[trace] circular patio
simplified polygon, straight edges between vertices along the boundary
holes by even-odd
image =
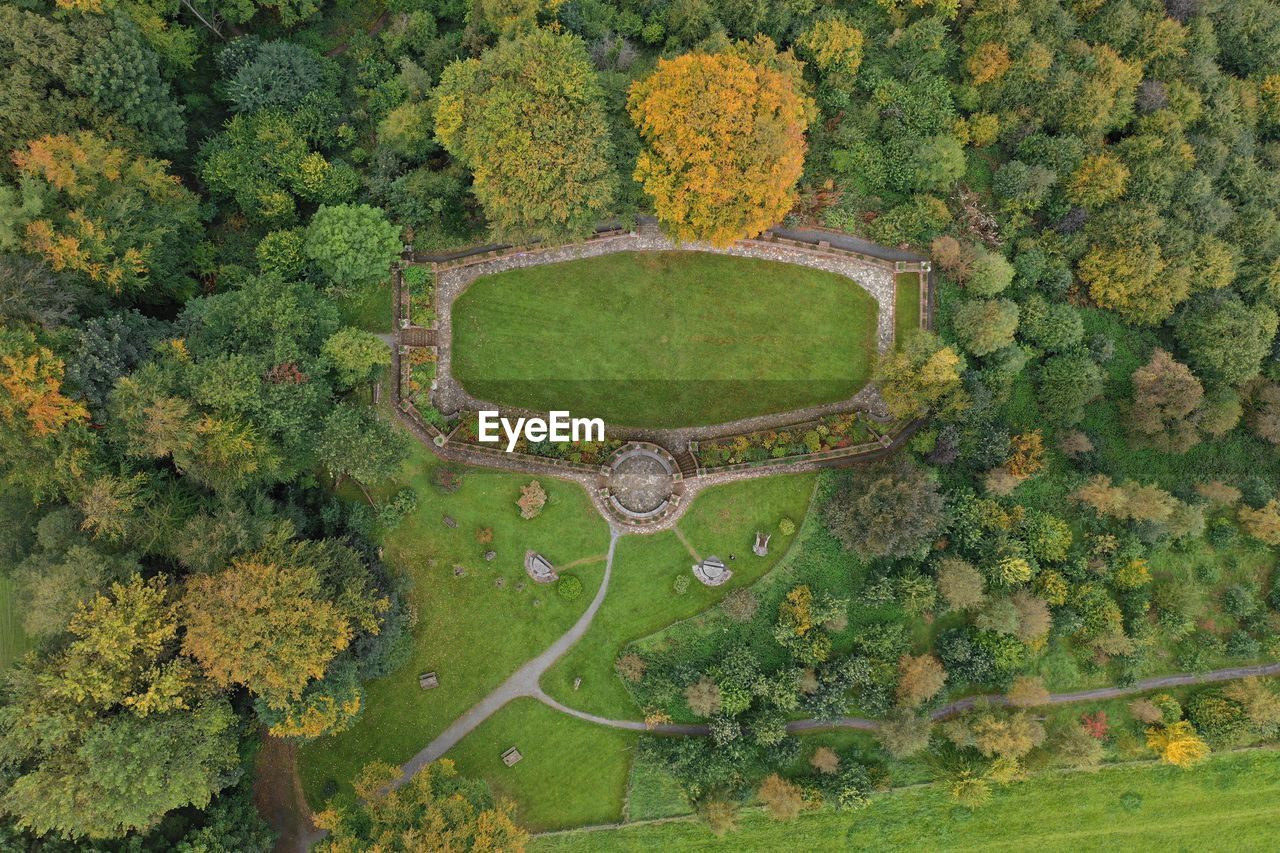
[[[623,446],[610,461],[607,470],[605,487],[609,498],[610,507],[625,519],[633,523],[653,520],[663,514],[671,506],[675,492],[676,463],[670,454],[657,445],[636,442]]]

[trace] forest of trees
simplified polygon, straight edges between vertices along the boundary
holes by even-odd
[[[826,632],[842,602],[802,587],[770,614],[789,677],[738,654],[713,672],[656,672],[636,689],[648,704],[679,702],[713,722],[713,739],[671,741],[663,758],[709,813],[748,788],[786,817],[802,790],[777,772],[792,759],[783,727],[791,710],[836,717],[851,705],[890,716],[882,738],[890,755],[916,754],[930,743],[920,716],[944,684],[1027,693],[1026,657],[1054,635],[1115,679],[1275,655],[1280,586],[1239,584],[1226,590],[1218,623],[1196,622],[1190,599],[1218,594],[1210,573],[1163,583],[1148,568],[1154,549],[1225,551],[1243,541],[1280,546],[1280,217],[1280,6],[1266,0],[471,0],[21,0],[0,5],[0,569],[12,579],[33,652],[4,673],[0,697],[0,847],[128,839],[136,850],[264,850],[272,837],[250,806],[248,781],[260,727],[298,741],[345,729],[362,709],[363,681],[394,670],[408,655],[412,618],[399,582],[381,565],[375,536],[410,508],[408,497],[378,506],[333,498],[338,482],[378,483],[399,468],[407,441],[368,405],[371,382],[390,361],[385,345],[351,319],[350,304],[379,286],[406,242],[427,250],[495,239],[561,241],[650,214],[674,237],[725,245],[788,218],[930,253],[937,271],[938,322],[877,366],[893,414],[930,419],[898,461],[844,475],[821,512],[832,537],[867,566],[878,596],[909,611],[961,613],[925,655],[910,655],[901,634],[860,635],[851,652],[832,655]],[[1191,764],[1209,741],[1276,732],[1274,707],[1254,689],[1147,709],[1151,746],[1175,764]],[[969,758],[955,785],[970,800],[1047,741],[1039,724],[1018,708],[964,717],[946,731],[947,749]],[[814,785],[839,805],[857,804],[879,781],[876,761],[814,756]],[[505,806],[444,768],[410,793],[425,800],[457,789],[498,840],[520,841]],[[335,849],[361,849],[371,818],[329,813]],[[1060,755],[1087,766],[1093,746],[1072,731],[1049,733]]]

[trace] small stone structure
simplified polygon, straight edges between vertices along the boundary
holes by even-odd
[[[438,680],[436,671],[432,671],[421,674],[419,678],[419,684],[422,689],[435,689],[438,685]]]
[[[558,576],[550,562],[539,553],[529,550],[525,554],[524,566],[527,573],[535,582],[546,584],[557,580]]]
[[[720,586],[732,577],[732,571],[727,569],[724,563],[719,557],[712,555],[692,566],[693,572],[700,582],[707,586],[711,587]]]
[[[523,756],[514,745],[501,754],[502,761],[508,768],[522,760]]]
[[[766,557],[768,554],[768,548],[771,534],[766,534],[761,531],[756,531],[755,540],[753,547],[753,552],[760,557]]]
[[[489,562],[493,561],[496,557],[496,552],[492,550],[487,550],[489,551],[484,552],[483,557],[484,560]]]
[[[675,507],[679,500],[676,484],[679,473],[677,461],[663,448],[653,443],[636,441],[624,445],[612,456],[603,470],[604,484],[601,494],[607,502],[607,507],[618,520],[628,524],[646,524],[660,519]]]
[[[457,528],[457,521],[453,518],[447,514],[442,516],[442,521],[443,525],[448,528],[453,529]]]

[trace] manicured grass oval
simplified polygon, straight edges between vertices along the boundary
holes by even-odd
[[[875,350],[876,300],[846,277],[789,264],[695,252],[623,253],[514,270],[478,279],[452,306],[453,374],[472,395],[484,400],[536,410],[565,409],[577,416],[600,417],[608,424],[656,428],[706,425],[850,398],[868,380]]]

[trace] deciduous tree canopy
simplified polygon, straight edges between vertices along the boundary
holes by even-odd
[[[806,146],[804,134],[813,113],[813,103],[803,91],[799,65],[789,53],[777,53],[773,42],[763,38],[753,44],[740,44],[718,54],[689,54],[660,62],[656,72],[631,87],[628,107],[645,143],[637,163],[636,177],[653,200],[658,219],[681,240],[705,240],[719,246],[758,233],[779,221],[796,202],[795,187],[803,169]]]

